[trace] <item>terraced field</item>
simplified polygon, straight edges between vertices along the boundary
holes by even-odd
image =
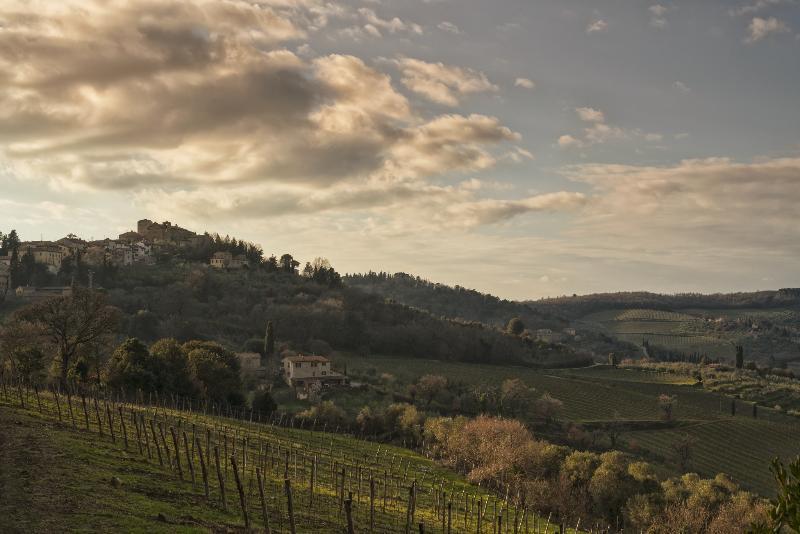
[[[732,340],[710,333],[703,317],[689,313],[647,309],[628,309],[624,310],[608,310],[587,315],[578,322],[581,327],[604,332],[625,341],[640,345],[645,341],[664,348],[689,354],[694,353],[705,354],[712,358],[726,359],[735,357],[735,347]]]
[[[752,419],[752,404],[737,400],[737,416],[731,416],[731,398],[692,386],[691,381],[679,376],[629,369],[613,369],[604,365],[583,369],[541,371],[532,369],[421,360],[375,357],[340,356],[340,362],[347,362],[348,369],[363,371],[370,368],[394,374],[400,382],[412,382],[425,373],[442,374],[452,381],[474,384],[499,384],[507,378],[520,378],[541,393],[548,392],[565,403],[562,419],[582,423],[613,420],[646,421],[660,420],[661,414],[657,401],[658,395],[665,394],[676,396],[674,415],[679,427],[660,430],[641,430],[624,434],[623,440],[636,445],[672,470],[678,470],[672,445],[685,433],[696,439],[691,468],[707,478],[723,472],[731,475],[744,487],[765,495],[771,494],[773,486],[769,471],[769,462],[776,455],[786,460],[800,453],[800,419],[788,416],[763,408],[758,409],[758,419]]]

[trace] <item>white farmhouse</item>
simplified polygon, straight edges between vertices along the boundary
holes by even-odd
[[[297,388],[306,389],[315,384],[322,386],[348,385],[349,381],[348,377],[332,370],[330,360],[322,356],[312,355],[297,355],[285,357],[282,361],[283,367],[284,379],[289,386]]]

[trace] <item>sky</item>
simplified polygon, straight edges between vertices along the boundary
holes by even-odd
[[[727,292],[798,286],[800,253],[800,0],[685,1],[593,0],[193,0],[5,0],[0,3],[0,230],[18,229],[23,239],[56,239],[73,232],[87,238],[111,237],[134,228],[138,219],[168,220],[193,230],[217,232],[260,243],[268,254],[289,252],[302,261],[325,256],[340,272],[399,271],[517,299],[608,291]]]

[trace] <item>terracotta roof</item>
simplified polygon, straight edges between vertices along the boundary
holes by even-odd
[[[288,360],[295,363],[298,362],[321,362],[323,363],[331,361],[327,358],[322,356],[314,355],[297,355],[295,356],[290,356],[283,359],[284,360]]]

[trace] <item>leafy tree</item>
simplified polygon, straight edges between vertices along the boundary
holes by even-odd
[[[46,364],[45,354],[37,347],[28,347],[17,350],[12,355],[17,371],[28,383],[40,383],[44,378]]]
[[[768,519],[752,526],[750,533],[755,534],[779,534],[788,528],[795,532],[800,532],[800,455],[786,467],[777,457],[772,462],[771,469],[777,485],[777,497],[771,501],[771,506],[768,512]]]
[[[151,360],[157,375],[157,386],[159,391],[169,392],[185,396],[195,396],[198,392],[198,387],[190,366],[187,353],[177,340],[168,338],[159,340],[150,347]]]
[[[56,351],[61,367],[61,381],[65,383],[70,365],[79,352],[94,342],[113,333],[119,321],[119,311],[108,305],[105,295],[96,291],[76,288],[71,295],[52,298],[34,304],[17,312],[17,317],[21,320],[37,326]]]
[[[136,338],[128,338],[115,349],[107,365],[106,374],[106,381],[111,388],[119,388],[130,391],[140,389],[147,392],[152,391],[163,391],[158,382],[158,371],[146,346]]]
[[[182,346],[182,350],[186,353],[191,371],[201,392],[204,397],[216,402],[227,402],[234,405],[241,405],[244,400],[240,375],[240,364],[234,353],[226,349],[217,343],[204,341],[189,341]]]
[[[273,412],[277,409],[277,404],[269,392],[265,390],[262,390],[255,393],[252,403],[252,408],[255,412],[263,414],[269,414]]]
[[[513,317],[515,318],[510,319],[506,327],[506,332],[515,336],[519,336],[525,331],[525,326],[522,320],[518,317]]]
[[[279,261],[280,268],[286,272],[293,273],[297,274],[297,268],[299,267],[300,263],[293,258],[293,256],[287,253],[282,255]]]

